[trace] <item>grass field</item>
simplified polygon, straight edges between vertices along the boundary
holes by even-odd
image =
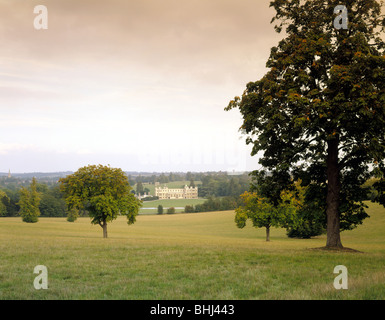
[[[283,229],[272,229],[270,244],[264,241],[265,233],[263,229],[255,229],[249,226],[242,230],[235,227],[233,212],[221,212],[167,215],[140,215],[133,226],[128,226],[123,216],[109,225],[109,239],[102,239],[102,228],[90,224],[89,218],[82,218],[74,223],[69,223],[63,218],[41,218],[37,224],[25,224],[18,218],[0,218],[0,299],[195,299],[241,299],[385,299],[385,209],[370,203],[370,218],[356,230],[342,233],[343,245],[363,252],[330,252],[312,249],[325,246],[325,236],[307,240],[288,239]],[[33,270],[36,265],[45,265],[48,269],[48,290],[35,290],[33,286],[34,277]],[[335,275],[333,271],[336,265],[345,265],[348,269],[349,290],[336,290],[333,286]]]
[[[165,200],[143,201],[143,205],[139,212],[141,214],[153,214],[157,213],[157,209],[158,205],[162,205],[164,209],[164,213],[166,213],[166,208],[172,207],[177,208],[183,208],[174,210],[178,213],[184,212],[184,207],[187,205],[194,205],[201,204],[207,200],[205,199],[163,199]],[[154,208],[156,209],[151,209]]]

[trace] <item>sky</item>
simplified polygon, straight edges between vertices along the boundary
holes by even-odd
[[[0,172],[40,172],[73,171],[88,164],[101,164],[121,168],[126,171],[165,172],[236,171],[249,171],[258,168],[258,157],[250,157],[251,147],[245,144],[245,137],[238,131],[243,121],[238,110],[224,111],[230,100],[242,94],[248,82],[259,80],[266,72],[265,65],[271,49],[283,36],[275,32],[271,20],[275,11],[269,7],[270,0],[41,0],[0,0]],[[34,21],[39,15],[33,12],[36,5],[44,5],[48,11],[48,29],[35,29]]]

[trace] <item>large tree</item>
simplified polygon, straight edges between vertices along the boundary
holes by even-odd
[[[129,226],[135,222],[141,203],[131,192],[132,189],[128,182],[126,174],[120,169],[112,168],[108,166],[97,165],[90,165],[81,168],[73,174],[59,180],[61,184],[61,190],[65,194],[68,210],[87,210],[92,220],[92,224],[99,224],[103,230],[103,237],[107,239],[107,224],[115,219],[120,215],[126,215]]]
[[[269,70],[262,79],[248,84],[242,96],[231,101],[226,109],[239,108],[244,120],[241,129],[247,136],[247,143],[253,145],[252,155],[260,155],[260,164],[275,177],[281,179],[279,188],[285,189],[291,178],[301,178],[305,184],[316,184],[319,189],[319,196],[324,198],[327,227],[327,248],[343,248],[339,232],[357,226],[367,216],[362,200],[364,196],[360,186],[377,168],[383,169],[385,156],[385,69],[384,42],[380,38],[385,26],[380,3],[374,0],[344,0],[348,13],[348,28],[336,28],[334,22],[340,20],[334,10],[341,1],[329,0],[302,1],[298,0],[275,0],[270,4],[276,11],[273,21],[277,22],[275,28],[277,32],[285,31],[285,37],[272,50],[266,65]]]

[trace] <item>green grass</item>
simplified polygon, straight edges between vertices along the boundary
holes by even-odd
[[[265,230],[248,226],[242,230],[235,227],[234,212],[221,212],[167,215],[139,215],[136,224],[128,226],[123,216],[109,225],[109,239],[103,239],[101,227],[90,225],[90,218],[81,218],[73,224],[62,218],[41,218],[37,224],[22,223],[21,218],[0,218],[0,299],[227,299],[385,299],[385,208],[370,203],[370,218],[355,230],[341,233],[344,246],[359,250],[363,253],[321,251],[312,249],[324,246],[326,242],[325,235],[309,240],[288,239],[283,229],[272,229],[270,243],[265,242]],[[349,273],[349,290],[336,290],[333,286],[334,276],[333,271],[336,265],[346,265]],[[48,290],[35,290],[33,286],[35,265],[45,265],[48,269]]]
[[[179,213],[183,212],[186,205],[191,205],[195,206],[195,205],[204,203],[206,199],[167,199],[161,200],[147,201],[143,201],[143,206],[138,213],[143,214],[153,214],[157,213],[157,209],[158,205],[162,205],[164,209],[164,213],[166,213],[166,208],[172,207],[179,208],[184,208],[182,209],[176,209],[176,212]],[[144,209],[146,208],[156,208],[154,209]]]

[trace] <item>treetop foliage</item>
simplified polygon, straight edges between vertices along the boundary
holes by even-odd
[[[20,209],[19,213],[22,218],[24,222],[31,223],[36,223],[40,214],[39,206],[41,198],[40,194],[37,190],[37,182],[36,178],[33,178],[29,188],[22,187],[20,191],[20,199],[19,203]]]
[[[74,208],[87,210],[91,218],[93,224],[104,224],[116,219],[119,214],[127,216],[127,220],[128,224],[133,224],[136,220],[136,216],[142,203],[131,193],[132,189],[128,182],[128,178],[122,170],[100,165],[91,165],[86,167],[83,167],[73,174],[59,180],[61,184],[61,190],[66,195],[66,199],[69,210]]]
[[[344,3],[348,10],[348,29],[336,29],[333,23],[335,18],[334,9],[341,2],[332,0],[274,0],[270,4],[276,11],[273,21],[277,32],[285,31],[286,35],[271,51],[267,64],[268,71],[260,80],[248,83],[242,97],[235,97],[224,110],[238,109],[244,118],[240,129],[247,137],[246,143],[252,145],[252,155],[258,155],[263,170],[254,173],[261,183],[265,177],[279,188],[275,191],[265,184],[266,189],[276,202],[281,191],[289,186],[291,179],[302,179],[305,184],[316,183],[323,191],[326,212],[329,220],[337,222],[333,225],[334,244],[340,246],[336,230],[340,226],[347,229],[358,224],[367,216],[362,201],[364,193],[360,186],[378,170],[385,172],[385,44],[381,37],[384,30],[385,21],[380,2],[373,0],[349,0]],[[264,169],[271,173],[270,178],[263,175]]]

